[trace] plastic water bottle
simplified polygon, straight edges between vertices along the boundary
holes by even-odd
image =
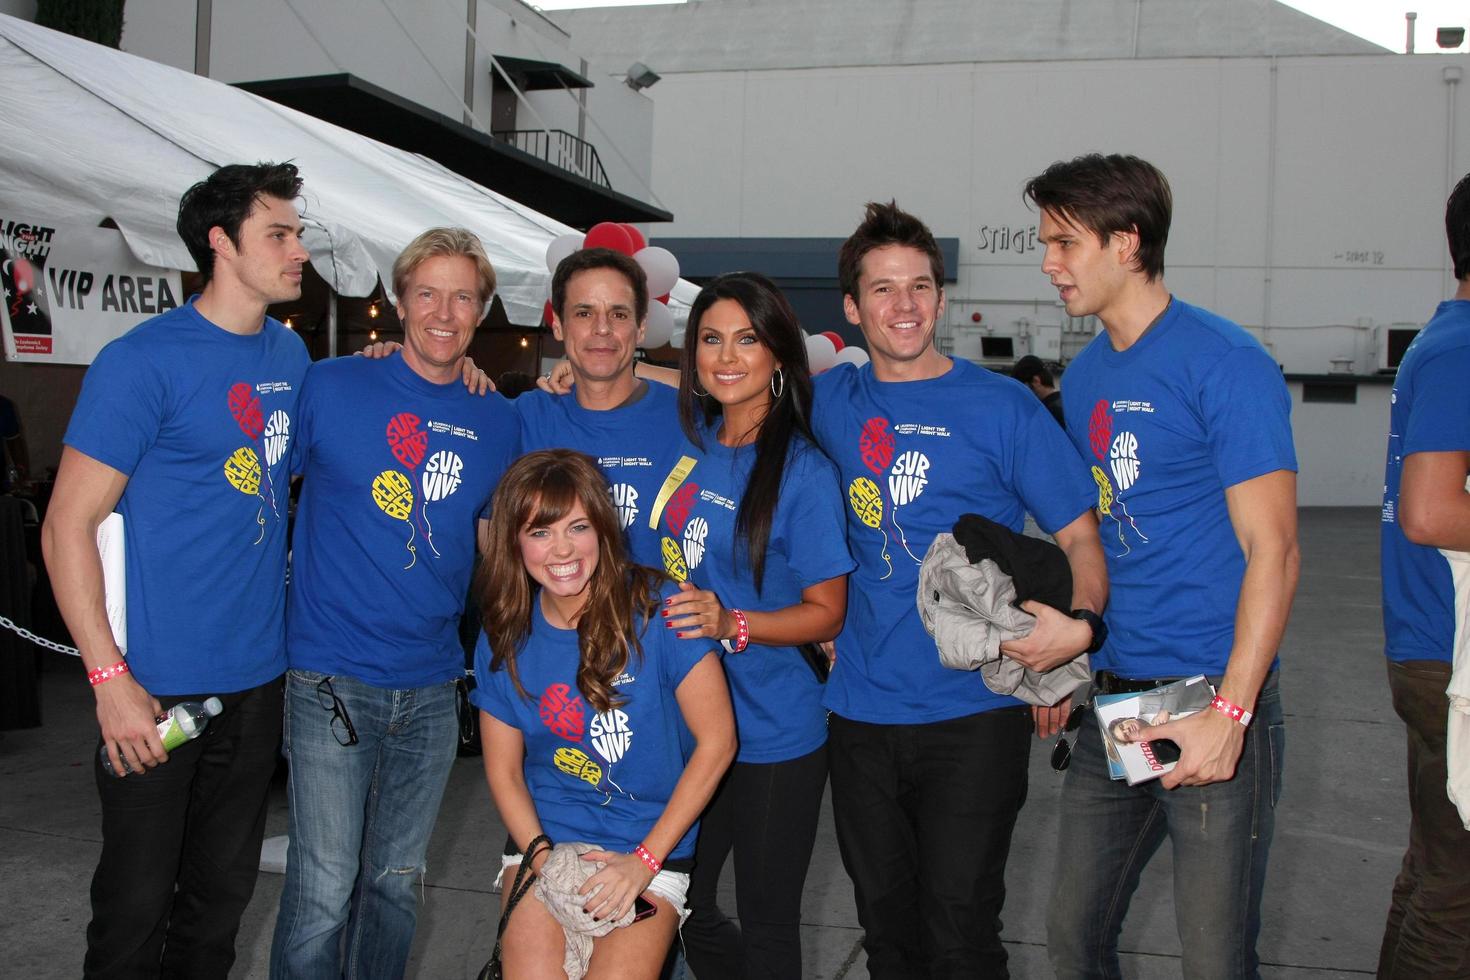
[[[211,718],[220,715],[223,709],[221,701],[216,697],[211,697],[202,702],[193,701],[176,704],[158,719],[157,730],[165,751],[171,752],[201,734]],[[109,775],[117,776],[121,775],[114,770],[107,752],[107,745],[99,747],[100,762]],[[121,759],[125,774],[134,772],[125,757]]]

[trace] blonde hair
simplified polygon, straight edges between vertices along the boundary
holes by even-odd
[[[475,265],[482,303],[488,303],[496,288],[496,275],[479,238],[468,229],[457,227],[434,227],[420,234],[402,251],[395,261],[392,274],[394,291],[401,299],[408,286],[408,280],[419,265],[431,258],[439,256],[466,257]]]

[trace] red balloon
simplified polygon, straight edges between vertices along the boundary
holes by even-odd
[[[542,324],[549,326],[553,323],[554,311],[551,301],[549,300],[544,304]]]
[[[621,226],[628,235],[631,241],[633,249],[632,255],[647,246],[647,242],[641,231],[631,224],[623,223]]]
[[[12,278],[19,293],[23,295],[32,291],[34,285],[35,275],[33,268],[29,262],[24,257],[16,257],[12,263]]]
[[[656,301],[668,305],[670,300],[670,294],[666,293],[653,299]]]
[[[665,522],[671,532],[676,535],[681,534],[696,503],[699,486],[692,483],[686,483],[674,493],[665,509]]]
[[[828,330],[821,333],[820,335],[826,337],[831,340],[836,350],[840,351],[845,348],[845,343],[841,337],[837,332]]]
[[[264,419],[260,400],[248,383],[240,382],[232,386],[228,393],[228,404],[230,412],[243,432],[252,440],[259,439],[264,429]]]
[[[888,429],[888,420],[881,417],[875,417],[868,419],[861,430],[859,447],[862,460],[869,470],[876,475],[881,475],[892,461],[895,450],[895,441]]]
[[[584,240],[584,248],[608,248],[631,257],[634,251],[633,240],[622,225],[611,222],[603,222],[593,226],[588,232]]]
[[[402,412],[391,418],[386,429],[387,442],[394,456],[407,468],[414,470],[426,454],[427,444],[427,433],[420,428],[420,418],[412,413]]]
[[[558,683],[549,685],[538,702],[539,714],[544,725],[559,737],[572,741],[580,741],[584,732],[586,708],[585,703],[579,694],[575,693],[569,685]]]

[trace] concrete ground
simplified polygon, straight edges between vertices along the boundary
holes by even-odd
[[[1376,510],[1315,509],[1302,511],[1303,577],[1283,650],[1282,687],[1291,740],[1259,945],[1266,976],[1299,980],[1365,976],[1373,973],[1388,897],[1407,835],[1403,729],[1391,710],[1381,649]],[[88,913],[87,888],[100,846],[100,820],[89,762],[96,738],[91,697],[76,660],[46,654],[43,728],[0,735],[0,975],[46,980],[80,975]],[[473,978],[493,945],[497,900],[490,890],[504,833],[491,804],[477,758],[457,760],[434,836],[410,975],[423,978]],[[1015,978],[1048,977],[1044,921],[1061,780],[1048,765],[1049,746],[1037,745],[1032,753],[1030,797],[1015,832],[1004,930]],[[806,977],[865,979],[867,972],[849,884],[842,868],[829,816],[824,816],[803,907]],[[1180,976],[1179,946],[1172,917],[1172,877],[1167,853],[1161,853],[1144,875],[1122,938],[1126,974],[1145,979]],[[281,877],[263,872],[239,936],[235,977],[264,978]],[[286,795],[278,784],[272,799],[268,834],[285,833]]]

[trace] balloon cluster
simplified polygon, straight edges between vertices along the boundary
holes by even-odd
[[[650,301],[645,326],[644,348],[661,347],[673,341],[676,345],[682,341],[682,336],[676,339],[674,319],[668,306],[669,294],[679,279],[679,263],[671,251],[657,246],[648,246],[642,233],[631,224],[603,222],[593,226],[586,234],[567,234],[554,239],[548,247],[546,257],[547,268],[553,273],[563,260],[579,250],[589,248],[607,248],[633,258],[646,274]],[[553,311],[549,300],[544,308],[545,322],[550,323]]]
[[[862,348],[846,346],[840,335],[834,331],[825,331],[807,337],[805,342],[808,356],[809,367],[812,374],[819,374],[839,364],[850,363],[859,368],[870,361],[869,355]]]

